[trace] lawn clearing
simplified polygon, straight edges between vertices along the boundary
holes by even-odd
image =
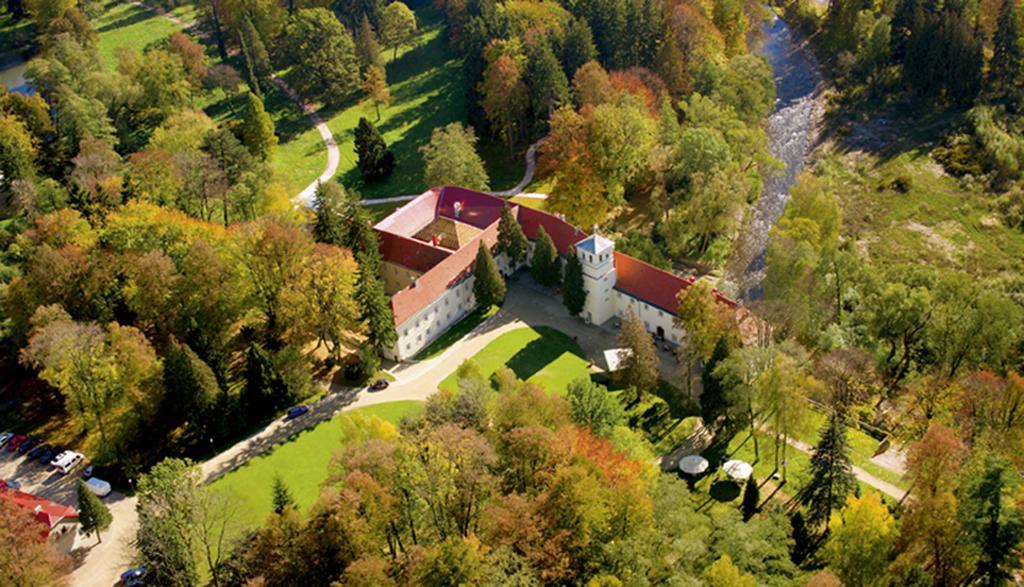
[[[871,459],[879,445],[879,441],[858,428],[849,425],[847,429],[847,443],[852,463],[874,476],[905,490],[909,489],[910,485],[901,474],[876,464]],[[827,415],[812,409],[807,415],[809,426],[797,434],[797,439],[813,446],[818,442],[818,433],[825,424]],[[813,430],[815,433],[808,433],[807,430]]]
[[[379,121],[374,107],[367,99],[355,104],[326,104],[322,113],[340,149],[340,163],[336,177],[347,187],[369,199],[420,193],[429,187],[422,182],[423,166],[419,148],[428,143],[433,129],[454,122],[465,122],[467,114],[461,62],[450,47],[444,33],[444,17],[436,10],[428,7],[416,10],[419,30],[414,40],[399,50],[397,59],[391,60],[391,51],[385,52],[387,79],[392,100],[390,104],[381,108]],[[277,180],[291,193],[296,193],[316,179],[326,165],[326,149],[318,132],[311,127],[303,132],[282,138],[273,165]],[[395,155],[397,164],[393,173],[382,182],[364,183],[358,172],[354,147],[354,130],[362,116],[376,125]],[[514,185],[521,177],[525,166],[521,152],[509,155],[508,150],[481,136],[478,148],[487,165],[492,189],[505,189]]]
[[[415,356],[415,360],[423,360],[432,358],[439,355],[485,320],[497,312],[498,306],[492,306],[488,308],[478,308],[464,317],[457,323]]]
[[[501,366],[507,366],[521,379],[539,385],[550,393],[564,395],[569,382],[581,378],[590,378],[589,364],[578,344],[568,336],[552,328],[539,326],[535,328],[523,328],[504,333],[471,358],[488,378]],[[457,387],[454,371],[439,385],[442,390],[453,390]]]
[[[105,12],[91,22],[99,34],[97,46],[102,64],[106,69],[113,70],[117,65],[115,50],[120,47],[127,47],[142,51],[151,44],[164,40],[171,34],[181,30],[178,25],[148,10],[127,2],[113,2],[107,4]]]
[[[300,511],[307,511],[320,494],[320,485],[327,477],[327,467],[334,452],[341,447],[341,431],[339,419],[335,417],[299,434],[288,442],[277,447],[265,455],[256,457],[240,468],[225,475],[211,484],[212,488],[229,491],[241,501],[240,514],[243,522],[253,525],[261,525],[272,510],[272,485],[275,474],[281,474],[292,494]],[[382,420],[396,424],[405,416],[418,413],[424,408],[421,401],[398,401],[352,410],[367,416],[376,416]]]

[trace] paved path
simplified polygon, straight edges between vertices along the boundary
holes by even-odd
[[[902,500],[907,492],[904,490],[888,482],[878,478],[858,467],[852,465],[852,470],[858,480],[892,497],[898,501]],[[809,454],[813,453],[813,447],[801,441],[790,438],[788,444],[800,451]]]

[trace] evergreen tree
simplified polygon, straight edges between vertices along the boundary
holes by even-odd
[[[246,415],[254,422],[258,422],[274,414],[275,411],[291,404],[293,399],[291,392],[285,380],[274,364],[268,352],[258,343],[253,342],[250,346],[247,353],[244,377],[245,382],[243,402]]]
[[[633,402],[639,401],[644,393],[653,391],[659,383],[659,361],[656,348],[650,335],[639,318],[630,310],[622,324],[618,337],[618,346],[626,351],[620,358],[620,369],[613,375],[623,387],[633,390],[634,395]]]
[[[248,92],[246,107],[240,130],[242,141],[245,146],[254,157],[264,161],[269,160],[276,148],[278,140],[275,134],[275,128],[273,120],[266,111],[263,102],[256,94]]]
[[[315,241],[340,246],[345,245],[346,229],[344,225],[343,211],[347,197],[344,188],[341,184],[332,181],[325,184],[318,182],[313,199],[313,205],[315,217],[312,233]]]
[[[829,417],[821,432],[819,441],[811,457],[811,473],[807,486],[801,490],[801,499],[807,506],[808,520],[812,527],[826,522],[834,509],[842,508],[848,496],[857,490],[857,480],[853,473],[847,446],[845,416],[839,412],[833,412]]]
[[[1000,457],[986,456],[977,472],[964,483],[958,496],[961,503],[958,513],[967,535],[967,541],[975,552],[977,562],[975,572],[979,584],[992,586],[1006,584],[1021,565],[1020,557],[1014,555],[1024,539],[1024,515],[1013,503],[1008,477],[1011,473],[1007,462]]]
[[[503,253],[508,257],[510,265],[513,269],[519,266],[526,258],[528,246],[528,241],[519,223],[516,219],[510,206],[506,202],[501,213],[498,229],[498,251]]]
[[[1003,0],[997,21],[997,27],[993,39],[993,54],[990,64],[990,87],[1006,92],[1020,85],[1024,55],[1021,45],[1019,17],[1016,0]]]
[[[367,16],[363,14],[355,39],[356,46],[356,50],[363,68],[371,67],[371,66],[383,69],[384,65],[381,55],[381,48],[376,33]]]
[[[524,78],[530,95],[530,101],[533,120],[539,132],[543,132],[547,127],[547,121],[553,113],[559,106],[569,103],[569,91],[568,80],[547,39],[542,37],[536,43],[529,55]]]
[[[165,392],[160,413],[175,425],[187,421],[190,427],[199,430],[204,430],[209,422],[211,411],[221,394],[221,390],[212,369],[190,348],[185,344],[172,339],[164,358],[163,380]]]
[[[478,304],[483,308],[487,308],[493,305],[499,305],[503,303],[506,293],[506,285],[489,248],[481,241],[476,258],[474,272],[475,278],[473,288],[474,295]]]
[[[364,180],[373,181],[382,179],[390,175],[395,166],[395,159],[393,153],[389,150],[377,128],[365,118],[360,118],[354,134],[355,147],[358,159],[357,165]]]
[[[584,285],[582,264],[574,250],[567,258],[564,275],[562,292],[564,305],[572,316],[578,316],[584,309],[587,294]]]
[[[757,513],[760,500],[759,488],[757,483],[753,476],[747,479],[744,489],[741,506],[743,517],[745,521],[751,519]]]
[[[700,403],[702,418],[707,426],[713,427],[720,417],[728,415],[728,402],[726,398],[721,375],[715,373],[715,368],[728,357],[730,350],[728,342],[725,336],[720,336],[709,359],[704,366],[701,376],[703,386],[700,397]]]
[[[554,243],[542,225],[537,231],[535,247],[531,261],[531,273],[536,281],[542,285],[549,287],[556,287],[560,280],[559,255]]]
[[[564,72],[567,79],[572,79],[578,69],[584,64],[597,58],[597,51],[593,39],[592,31],[584,17],[571,19],[565,29],[561,53]]]
[[[813,551],[815,541],[808,529],[803,515],[800,511],[796,511],[790,519],[792,529],[791,534],[793,541],[793,545],[791,553],[791,559],[796,565],[801,565]]]
[[[282,514],[288,507],[295,508],[295,502],[293,497],[283,478],[279,473],[275,473],[273,480],[272,493],[272,501],[275,514]]]
[[[77,490],[79,514],[79,522],[81,529],[86,535],[95,533],[98,541],[102,542],[100,532],[107,529],[112,521],[112,516],[107,506],[88,487],[80,478],[77,483]]]
[[[246,80],[252,92],[258,95],[263,95],[262,83],[269,78],[273,71],[268,52],[263,42],[250,18],[246,16],[242,21],[238,35],[242,53],[246,68]]]
[[[378,270],[381,259],[379,249],[379,240],[373,226],[372,218],[369,211],[357,201],[351,201],[344,207],[343,212],[344,223],[347,229],[343,240],[342,245],[349,248],[358,259],[361,254],[366,257],[366,261],[371,263],[374,271]]]
[[[367,333],[367,342],[378,350],[382,350],[392,347],[397,341],[397,334],[390,300],[378,276],[375,268],[379,263],[372,260],[371,256],[360,252],[357,257],[361,273],[355,296],[362,310],[361,319],[365,325]]]

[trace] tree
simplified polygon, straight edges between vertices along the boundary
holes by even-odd
[[[415,14],[403,3],[399,1],[394,1],[385,8],[382,15],[380,28],[381,32],[381,38],[386,46],[393,48],[393,60],[397,59],[397,51],[399,47],[409,41],[416,32],[417,26]]]
[[[286,509],[295,507],[295,501],[283,478],[279,473],[275,473],[273,480],[272,495],[273,509],[276,514],[282,514]]]
[[[626,184],[647,168],[651,151],[656,141],[656,125],[642,99],[629,93],[620,93],[618,101],[602,104],[594,108],[587,126],[586,137],[590,165],[604,182],[611,201],[615,203],[621,202]]]
[[[615,427],[623,423],[625,415],[622,405],[605,387],[596,384],[588,378],[581,378],[570,383],[567,389],[567,395],[570,406],[570,418],[579,425],[588,427],[597,436],[607,437]]]
[[[294,86],[304,96],[331,104],[338,104],[360,88],[358,57],[355,52],[355,45],[351,35],[330,11],[323,8],[300,9],[288,26],[287,34],[290,62],[294,64]]]
[[[556,181],[547,201],[548,210],[564,214],[569,221],[580,226],[590,226],[605,223],[612,205],[607,198],[607,191],[605,186],[597,175],[584,162],[577,160],[569,160],[563,163],[555,175]]]
[[[698,361],[703,361],[710,357],[717,340],[722,337],[725,332],[723,315],[711,286],[705,280],[699,280],[679,292],[677,313],[674,322],[675,326],[683,331],[683,342],[679,350],[683,364],[683,371],[687,392],[692,396],[693,365]]]
[[[582,264],[574,250],[567,259],[564,275],[562,292],[563,302],[571,316],[578,316],[583,310],[585,305],[587,292],[584,286],[583,271]]]
[[[671,95],[677,97],[686,92],[689,87],[689,80],[686,69],[686,60],[676,41],[676,35],[670,30],[665,33],[663,40],[659,45],[656,63],[656,70],[666,85]]]
[[[10,186],[12,182],[19,179],[30,178],[35,175],[35,165],[36,149],[33,143],[32,136],[19,118],[9,115],[0,115],[0,173],[2,173],[2,181],[4,186]]]
[[[1015,555],[1024,539],[1024,515],[1009,498],[1011,469],[1008,462],[1000,457],[982,456],[983,461],[961,487],[961,506],[959,512],[961,523],[966,532],[966,539],[973,549],[977,562],[974,574],[980,584],[989,585],[1000,585],[1010,580],[1014,573],[1022,565],[1019,556]]]
[[[194,431],[201,432],[206,430],[211,410],[221,396],[221,389],[211,368],[186,344],[172,340],[165,355],[163,376],[164,396],[161,408],[161,415],[166,417],[172,424],[187,423]]]
[[[1009,92],[1020,86],[1024,64],[1024,50],[1021,45],[1021,35],[1019,17],[1017,6],[1017,0],[1003,0],[997,20],[997,26],[993,40],[993,53],[990,63],[989,74],[992,86],[1000,89],[1004,92]]]
[[[745,521],[753,517],[757,512],[760,501],[759,488],[754,477],[750,476],[746,482],[744,488],[741,505],[741,510]]]
[[[420,148],[424,161],[424,182],[430,186],[456,185],[479,191],[486,191],[489,179],[482,161],[475,149],[477,138],[472,128],[463,127],[460,123],[451,123],[444,127],[435,128],[432,133],[430,143]]]
[[[383,69],[384,64],[380,54],[380,47],[376,33],[367,16],[363,13],[355,39],[356,51],[359,57],[361,65],[365,68],[372,66]]]
[[[380,121],[380,109],[381,105],[388,105],[391,101],[391,96],[386,79],[384,69],[376,66],[368,66],[365,70],[363,80],[363,88],[367,95],[371,100],[374,106],[377,120]]]
[[[24,4],[27,11],[32,17],[39,31],[46,31],[51,21],[64,15],[69,9],[73,8],[76,4],[75,0],[25,0]]]
[[[558,107],[569,102],[569,91],[567,78],[547,38],[542,36],[536,41],[529,54],[524,78],[529,92],[531,109],[534,120],[540,129],[546,129],[547,121]]]
[[[701,416],[706,425],[713,427],[720,417],[728,415],[730,406],[725,394],[722,378],[722,374],[716,371],[717,367],[728,358],[730,351],[728,340],[725,336],[720,336],[701,374],[702,386],[700,400]]]
[[[345,233],[345,228],[343,224],[343,208],[347,203],[348,197],[343,186],[339,183],[331,181],[325,184],[319,182],[314,193],[313,204],[315,218],[312,232],[314,239],[318,242],[339,246],[344,245]]]
[[[872,492],[860,497],[848,497],[846,505],[841,512],[833,514],[829,526],[829,538],[824,548],[824,556],[833,572],[841,579],[844,585],[855,587],[872,585],[884,575],[894,543],[896,528],[895,521],[877,493]]]
[[[572,86],[576,101],[580,107],[588,105],[595,106],[611,101],[614,97],[615,90],[611,83],[608,73],[597,61],[587,61],[575,73],[572,79]]]
[[[360,267],[360,276],[356,294],[356,298],[362,310],[361,319],[365,326],[367,334],[367,342],[379,351],[390,348],[397,342],[397,338],[390,298],[387,294],[382,283],[375,272],[375,265],[368,261],[366,253],[360,253],[357,259]]]
[[[780,455],[782,460],[783,484],[787,481],[787,468],[785,463],[789,437],[801,426],[807,408],[804,393],[812,391],[819,386],[818,382],[804,372],[797,360],[775,349],[768,367],[754,380],[754,393],[758,399],[763,420],[768,424],[774,439],[774,463],[775,471],[779,471]]]
[[[617,342],[620,349],[619,370],[613,375],[624,388],[633,388],[635,395],[635,402],[639,400],[644,393],[651,392],[657,387],[659,379],[659,358],[652,338],[641,321],[630,309],[622,323]]]
[[[573,18],[566,25],[562,43],[561,56],[565,77],[572,80],[579,68],[597,58],[597,52],[590,27],[585,18]]]
[[[271,158],[276,148],[278,140],[275,134],[274,122],[266,111],[262,100],[250,91],[247,95],[246,108],[240,128],[242,142],[253,156],[265,162]]]
[[[337,359],[347,338],[358,330],[359,307],[354,296],[358,274],[358,267],[350,251],[320,242],[303,261],[303,266],[294,279],[289,282],[281,292],[282,321],[286,327],[286,337],[299,347],[311,340],[316,340],[318,350],[324,344],[331,358]]]
[[[516,141],[521,131],[520,122],[524,120],[528,105],[526,87],[522,80],[521,72],[517,61],[507,54],[502,54],[488,65],[478,88],[482,96],[482,106],[494,130],[504,136],[511,155]]]
[[[83,532],[87,535],[95,532],[98,542],[102,542],[100,532],[107,529],[112,521],[112,515],[107,507],[96,494],[92,492],[83,480],[79,479],[77,483],[77,492],[79,516],[79,523]]]
[[[812,454],[810,477],[808,484],[801,490],[801,499],[807,506],[808,520],[812,526],[817,526],[827,520],[834,509],[841,508],[847,496],[856,491],[857,483],[848,454],[845,417],[842,413],[832,412],[820,434],[819,441]]]
[[[39,523],[31,514],[14,503],[4,500],[0,502],[0,537],[7,546],[0,554],[0,576],[6,584],[30,587],[45,587],[61,584],[63,578],[70,569],[69,560],[59,553],[55,545],[42,536],[39,530]]]
[[[506,293],[506,285],[489,249],[482,241],[478,250],[474,267],[474,281],[473,290],[476,301],[482,308],[488,308],[494,305],[501,305],[504,301]]]
[[[559,255],[554,243],[544,228],[540,226],[536,232],[534,249],[530,264],[531,274],[538,283],[547,287],[556,287],[560,280],[561,274]]]
[[[509,261],[510,266],[513,270],[526,260],[528,245],[528,240],[515,216],[511,207],[507,203],[503,206],[498,227],[498,251],[505,254]]]
[[[378,130],[371,122],[361,117],[354,133],[354,142],[357,155],[357,165],[364,180],[373,181],[384,179],[392,172],[395,166],[394,154],[387,146]]]
[[[704,574],[704,579],[706,580],[709,587],[754,587],[757,583],[755,577],[752,575],[744,573],[733,563],[729,555],[724,554],[708,567]]]
[[[272,415],[275,411],[292,403],[292,394],[286,382],[265,349],[257,343],[252,343],[247,352],[244,376],[245,384],[242,400],[246,414],[252,422],[258,422]]]
[[[262,95],[263,91],[262,83],[268,80],[273,73],[273,69],[268,52],[262,39],[249,17],[245,16],[240,24],[238,35],[241,50],[246,68],[246,76],[247,82],[252,92],[258,95]]]

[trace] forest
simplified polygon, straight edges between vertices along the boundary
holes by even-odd
[[[0,364],[7,379],[2,423],[78,447],[137,503],[132,562],[148,568],[147,585],[280,585],[1003,585],[1019,581],[1024,539],[1024,179],[1024,48],[1017,0],[779,1],[770,6],[737,0],[344,0],[170,0],[153,8],[195,16],[197,24],[143,46],[103,49],[101,20],[111,4],[96,0],[9,0],[4,16],[33,32],[26,92],[0,95]],[[771,147],[767,121],[777,106],[774,73],[760,52],[764,27],[779,17],[796,29],[824,75],[820,137],[768,238],[763,292],[740,306],[760,327],[751,341],[705,279],[681,292],[675,324],[686,331],[670,378],[658,371],[658,349],[639,320],[626,320],[617,336],[631,357],[613,378],[582,378],[549,390],[503,367],[485,375],[473,360],[451,365],[453,384],[429,397],[422,411],[390,422],[348,411],[329,422],[341,439],[311,507],[300,507],[284,478],[265,479],[274,510],[256,526],[238,523],[238,502],[204,482],[201,462],[281,417],[290,407],[384,378],[380,353],[397,340],[371,209],[352,182],[318,182],[309,209],[286,186],[304,183],[281,153],[296,141],[285,87],[326,115],[360,105],[351,154],[359,185],[491,187],[495,158],[518,159],[533,144],[539,153],[532,191],[545,191],[544,209],[616,238],[618,249],[664,269],[722,277],[768,180],[786,171]],[[412,45],[425,16],[436,19],[455,66],[466,118],[436,126],[411,153],[385,141],[398,60]],[[709,458],[748,450],[761,468],[730,500],[655,464],[685,440],[683,421],[699,416]],[[25,532],[26,519],[0,506],[0,535],[16,546],[0,555],[0,582],[38,586],[67,582],[71,563]],[[581,269],[571,256],[562,275],[551,238],[537,236],[531,279],[578,317],[583,302]],[[904,471],[889,478],[902,500],[864,483],[855,443],[901,447]],[[500,306],[507,291],[488,248],[482,247],[476,298]],[[503,221],[495,253],[525,257],[525,238],[517,223]],[[98,533],[112,522],[93,512],[85,530]]]

